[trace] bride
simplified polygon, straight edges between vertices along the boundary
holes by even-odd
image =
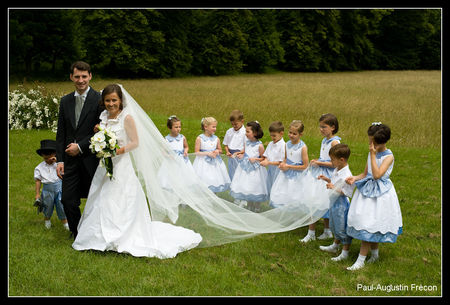
[[[191,230],[158,221],[151,221],[144,191],[134,171],[130,153],[139,146],[139,139],[133,116],[128,112],[120,86],[114,84],[106,87],[102,92],[102,101],[106,109],[100,115],[100,126],[111,130],[115,132],[120,149],[117,150],[117,156],[112,158],[114,175],[112,181],[107,175],[104,167],[98,166],[94,176],[84,210],[78,228],[78,234],[72,246],[77,250],[93,249],[102,251],[109,250],[120,252],[126,252],[134,256],[143,256],[163,258],[173,257],[180,252],[197,246],[202,239],[200,235]]]
[[[308,169],[302,173],[301,198],[284,206],[259,213],[255,213],[238,206],[227,200],[219,197],[209,189],[173,151],[147,114],[121,85],[111,84],[102,91],[102,101],[107,109],[100,114],[101,126],[115,132],[120,146],[115,157],[112,157],[114,171],[112,181],[106,174],[106,169],[99,165],[94,176],[84,210],[78,228],[78,234],[72,246],[75,250],[86,250],[91,249],[103,251],[109,250],[128,253],[134,256],[157,257],[161,259],[175,257],[178,253],[197,247],[209,247],[237,241],[265,233],[285,232],[316,222],[336,199],[344,182],[335,184],[335,189],[329,190],[323,180],[317,180]],[[165,179],[158,179],[161,175],[165,175]]]

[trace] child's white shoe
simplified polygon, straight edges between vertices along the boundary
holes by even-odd
[[[362,263],[355,262],[352,266],[346,268],[346,269],[351,271],[358,270],[364,267],[364,263],[360,264]]]
[[[247,207],[247,201],[243,200],[240,200],[239,205],[240,207],[245,208]]]
[[[358,270],[364,267],[364,262],[366,258],[366,256],[362,256],[361,253],[358,257],[358,258],[354,264],[352,266],[348,267],[347,266],[347,270],[354,271],[354,270]]]
[[[326,228],[323,233],[318,237],[316,237],[320,240],[329,239],[329,238],[333,238],[333,235],[330,229],[327,230]]]
[[[316,240],[315,231],[308,231],[308,233],[304,238],[300,240],[300,242],[305,243]]]
[[[68,223],[64,223],[63,225],[66,230],[69,231],[70,231],[70,229]]]
[[[51,221],[49,220],[45,220],[45,227],[48,229],[52,228],[51,227]]]
[[[371,256],[367,261],[367,263],[372,263],[378,260],[379,258],[379,253],[378,248],[376,249],[372,249],[371,252]]]
[[[367,263],[372,263],[378,260],[380,258],[377,256],[372,255],[367,261]]]
[[[336,253],[337,252],[339,248],[338,244],[333,243],[332,245],[326,246],[319,246],[320,250],[332,253]]]
[[[336,257],[331,258],[332,261],[336,261],[335,262],[344,260],[348,258],[348,251],[342,251],[340,255]]]

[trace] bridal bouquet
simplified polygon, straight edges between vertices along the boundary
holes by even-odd
[[[99,130],[90,140],[90,148],[92,152],[96,154],[97,158],[101,158],[101,166],[105,167],[107,172],[107,176],[109,176],[111,181],[113,177],[113,168],[112,157],[116,155],[116,151],[119,147],[117,143],[117,139],[115,133],[108,129],[103,128],[99,126]]]

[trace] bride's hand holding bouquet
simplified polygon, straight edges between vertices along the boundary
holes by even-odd
[[[113,168],[112,157],[116,156],[120,150],[120,148],[117,142],[117,138],[114,132],[106,128],[102,128],[99,124],[96,129],[99,129],[90,140],[90,147],[91,151],[96,154],[97,158],[100,158],[101,166],[105,167],[107,172],[107,176],[109,176],[111,181],[113,177]]]

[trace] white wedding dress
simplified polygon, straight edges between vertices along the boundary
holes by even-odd
[[[100,125],[115,132],[120,147],[125,147],[125,153],[112,158],[113,162],[113,180],[107,176],[105,168],[98,166],[92,181],[88,197],[78,228],[78,234],[72,246],[75,250],[86,250],[91,249],[103,251],[109,250],[127,253],[137,257],[156,257],[162,259],[175,257],[178,253],[196,247],[202,240],[201,235],[191,230],[165,222],[153,221],[150,212],[143,188],[134,170],[130,152],[140,144],[135,129],[129,127],[130,117],[126,106],[116,119],[107,119],[107,109],[100,115],[101,121]]]

